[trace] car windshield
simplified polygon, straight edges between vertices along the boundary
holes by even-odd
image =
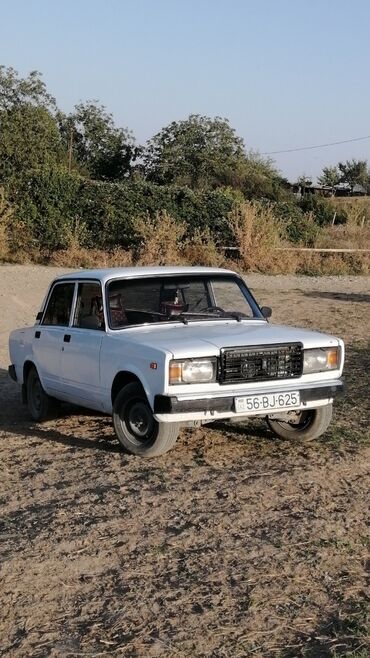
[[[255,318],[264,319],[250,292],[241,279],[233,276],[210,274],[212,275],[192,276],[187,275],[154,277],[131,279],[120,279],[109,282],[107,287],[108,315],[109,324],[114,330],[128,326],[162,322],[184,322],[218,320],[230,318],[238,321]]]

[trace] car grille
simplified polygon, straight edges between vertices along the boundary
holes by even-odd
[[[263,381],[298,378],[302,375],[303,365],[303,348],[301,343],[291,343],[268,346],[248,347],[225,348],[221,350],[220,369],[220,383],[224,384],[257,381]]]

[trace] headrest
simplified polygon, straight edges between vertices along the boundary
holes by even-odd
[[[109,305],[110,309],[122,309],[122,304],[121,295],[122,294],[118,293],[109,296]]]

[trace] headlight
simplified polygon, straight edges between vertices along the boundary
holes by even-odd
[[[321,348],[304,350],[304,357],[303,374],[306,374],[322,372],[339,369],[340,365],[340,347],[334,348]]]
[[[171,360],[169,366],[169,384],[195,383],[205,383],[215,381],[216,375],[216,359],[188,359],[184,360]]]

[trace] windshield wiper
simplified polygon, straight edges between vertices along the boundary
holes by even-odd
[[[197,318],[202,318],[200,317],[206,318],[213,314],[205,312],[182,312],[178,314],[171,315],[168,319],[173,320],[179,320],[183,322],[184,324],[188,324],[188,318],[194,317]]]
[[[172,316],[168,319],[181,321],[185,324],[188,324],[188,318],[194,317],[197,318],[202,318],[227,319],[231,318],[237,320],[237,322],[241,322],[244,319],[249,319],[244,314],[236,311],[224,312],[224,314],[216,314],[212,311],[196,312],[183,312]]]
[[[237,320],[237,322],[241,322],[244,319],[246,319],[246,316],[242,313],[240,313],[236,311],[232,311],[228,312],[225,312],[225,316],[221,316],[225,318],[232,318]]]
[[[190,311],[188,312],[185,311],[178,314],[174,314],[168,317],[168,320],[178,320],[184,323],[184,324],[188,324],[188,318],[204,318],[206,319],[210,317],[223,317],[221,316],[215,316],[214,313],[210,312],[192,312]]]

